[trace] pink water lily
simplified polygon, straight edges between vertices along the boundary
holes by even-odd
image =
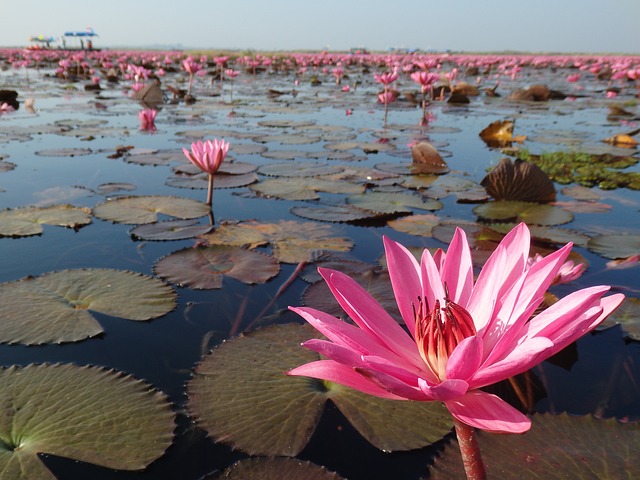
[[[147,131],[155,131],[156,127],[154,122],[157,114],[157,110],[153,109],[144,109],[137,113],[139,118],[140,124],[140,129]]]
[[[290,307],[324,335],[329,340],[311,339],[302,345],[328,358],[297,367],[287,373],[329,380],[382,398],[443,402],[457,422],[493,432],[521,433],[529,429],[530,421],[525,415],[495,395],[484,392],[481,388],[525,371],[561,350],[602,322],[623,300],[621,293],[604,297],[610,286],[597,286],[583,289],[571,294],[532,317],[570,252],[571,243],[535,263],[529,264],[530,233],[526,225],[521,224],[506,235],[474,281],[471,253],[464,230],[457,229],[447,252],[440,250],[433,256],[425,248],[420,265],[406,247],[384,237],[387,262],[393,291],[408,333],[359,285],[345,274],[327,269],[319,270],[337,301],[354,322],[355,326],[315,309],[306,307]]]
[[[204,142],[200,141],[191,144],[191,152],[183,147],[183,152],[187,159],[209,175],[207,202],[210,206],[212,203],[213,179],[214,174],[218,171],[228,152],[230,144],[223,140],[214,139],[213,141],[209,140]]]

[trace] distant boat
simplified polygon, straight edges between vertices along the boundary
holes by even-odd
[[[71,31],[65,32],[62,38],[62,48],[71,50],[76,48],[69,48],[66,44],[66,40],[68,37],[73,38],[80,38],[80,49],[85,50],[100,50],[93,47],[93,42],[92,38],[98,36],[91,27],[87,27],[87,29],[83,31]],[[85,43],[85,38],[86,40],[86,46]]]

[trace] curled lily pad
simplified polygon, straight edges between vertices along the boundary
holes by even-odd
[[[331,251],[347,251],[352,248],[353,242],[347,238],[335,236],[334,230],[331,226],[308,222],[284,221],[277,223],[263,223],[254,221],[235,224],[223,224],[209,234],[201,236],[202,240],[211,245],[233,245],[254,248],[268,244],[273,245],[273,254],[280,262],[289,263],[298,263],[304,261],[312,261],[318,252],[326,250]]]
[[[216,289],[222,287],[223,276],[230,277],[247,284],[259,284],[264,283],[279,273],[279,265],[273,257],[257,252],[238,247],[223,245],[211,245],[213,246],[187,248],[170,254],[160,259],[154,266],[154,270],[157,275],[169,282],[195,289]]]
[[[132,196],[116,198],[98,205],[93,210],[93,214],[98,218],[116,223],[133,224],[143,224],[158,221],[158,214],[163,214],[183,219],[197,218],[206,215],[210,212],[210,207],[204,203],[185,198],[168,196]]]
[[[198,223],[197,220],[170,220],[167,221],[141,225],[130,230],[129,233],[134,237],[141,240],[154,241],[181,240],[191,238],[207,233],[213,228],[211,225],[203,225]]]
[[[81,208],[68,205],[53,205],[45,207],[37,207],[33,206],[21,207],[14,209],[8,209],[0,211],[0,236],[9,236],[18,237],[42,234],[42,224],[61,226],[77,229],[91,223],[91,210],[87,208]]]
[[[559,225],[573,221],[573,215],[569,212],[559,207],[528,202],[508,201],[496,201],[479,205],[473,209],[473,212],[480,217],[492,220],[520,222],[536,225]]]
[[[130,320],[143,321],[161,316],[172,310],[176,303],[176,295],[172,288],[155,278],[132,272],[106,269],[79,269],[46,273],[37,277],[27,277],[22,280],[0,284],[0,342],[11,343],[33,344],[74,342],[100,334],[104,330],[89,312],[93,311]]]
[[[588,243],[588,248],[593,251],[607,258],[614,259],[626,258],[640,253],[640,234],[604,234],[591,238]]]
[[[25,367],[12,367],[0,370],[0,401],[4,406],[0,419],[0,479],[15,479],[55,480],[55,476],[44,466],[38,454],[50,454],[121,470],[140,470],[162,455],[172,442],[175,416],[166,397],[145,383],[120,373],[100,368],[59,365],[29,365]]]
[[[205,429],[214,440],[229,444],[250,454],[295,456],[305,447],[317,425],[327,400],[332,400],[359,432],[375,446],[386,451],[413,449],[427,445],[443,437],[451,428],[450,416],[439,403],[392,401],[372,397],[338,385],[302,377],[288,377],[284,372],[304,363],[319,359],[318,355],[301,347],[300,343],[318,335],[309,325],[288,324],[266,327],[226,341],[211,352],[195,370],[194,378],[187,384],[188,408],[198,425]],[[246,395],[247,385],[251,388],[252,395]]]
[[[306,461],[284,457],[275,457],[271,458],[251,458],[237,462],[225,470],[222,474],[207,478],[211,480],[220,480],[224,479],[233,480],[277,480],[284,479],[325,480],[341,480],[342,477],[319,466]]]
[[[637,470],[636,453],[640,447],[640,426],[636,423],[623,424],[614,419],[604,420],[588,416],[581,417],[566,415],[537,414],[532,417],[532,429],[523,435],[497,435],[481,431],[478,432],[478,441],[488,476],[514,480],[522,478],[524,471],[529,478],[560,479],[564,478],[581,479],[606,478],[610,479],[633,478]],[[429,478],[440,480],[465,477],[459,449],[456,442],[451,442],[431,468]]]
[[[555,200],[556,194],[554,184],[546,174],[535,164],[517,159],[512,163],[510,158],[504,157],[480,183],[495,200],[510,200],[547,203]]]
[[[499,120],[494,122],[493,122],[482,130],[479,135],[488,146],[496,148],[501,147],[510,146],[513,141],[520,142],[524,141],[527,137],[523,136],[514,136],[513,132],[515,124],[514,120]]]

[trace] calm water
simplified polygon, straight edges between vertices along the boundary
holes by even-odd
[[[607,83],[583,81],[583,91],[565,82],[566,71],[524,70],[514,81],[505,80],[498,90],[506,96],[513,87],[545,82],[549,86],[589,97],[536,104],[511,103],[502,98],[475,97],[464,107],[434,101],[429,108],[434,117],[427,128],[417,129],[421,109],[402,100],[390,106],[387,129],[383,129],[383,108],[374,101],[379,88],[372,75],[355,71],[343,84],[362,82],[355,91],[342,92],[329,74],[318,73],[324,83],[312,88],[307,72],[295,86],[293,74],[263,73],[254,77],[245,71],[233,82],[233,106],[229,102],[229,83],[212,82],[211,77],[196,77],[194,84],[195,105],[164,105],[156,118],[157,132],[140,132],[137,115],[141,105],[128,98],[127,83],[106,84],[99,94],[83,91],[84,82],[70,83],[50,77],[54,69],[10,69],[0,73],[0,88],[18,90],[21,103],[29,97],[35,99],[35,113],[24,109],[0,115],[0,153],[17,167],[0,175],[0,204],[3,208],[60,203],[92,207],[106,199],[95,191],[100,184],[122,181],[136,186],[134,191],[113,194],[170,195],[205,200],[206,191],[170,187],[165,184],[178,160],[166,166],[137,165],[108,157],[119,144],[174,153],[191,142],[177,133],[198,130],[217,131],[232,143],[230,155],[236,160],[261,166],[281,162],[256,154],[235,154],[235,145],[261,145],[272,151],[328,152],[324,145],[341,141],[375,142],[384,137],[397,150],[369,155],[355,148],[356,161],[327,160],[327,164],[372,167],[380,163],[410,162],[409,144],[424,138],[440,149],[454,176],[479,182],[502,155],[484,144],[477,134],[495,119],[516,118],[516,134],[528,136],[524,146],[535,153],[575,148],[604,148],[601,139],[636,128],[607,120],[607,106],[613,102],[601,93]],[[178,289],[179,305],[174,311],[150,322],[133,322],[95,313],[105,332],[101,337],[71,344],[32,347],[0,345],[2,365],[66,362],[104,366],[132,374],[166,393],[182,413],[186,398],[184,386],[202,355],[228,337],[242,299],[249,298],[241,325],[250,324],[296,267],[283,264],[280,274],[267,284],[251,286],[226,278],[222,290]],[[531,372],[546,386],[535,406],[536,411],[587,413],[639,419],[640,392],[634,379],[640,378],[640,347],[619,326],[586,337],[574,347]],[[194,239],[169,242],[134,241],[128,232],[132,225],[119,225],[93,218],[92,223],[78,231],[45,225],[43,235],[25,238],[0,238],[0,282],[62,269],[104,267],[150,274],[158,258],[194,244]],[[424,475],[433,450],[382,454],[362,439],[334,407],[329,406],[311,442],[300,456],[351,479],[378,478],[417,479]],[[90,478],[198,479],[247,456],[210,440],[181,413],[174,446],[145,472],[117,472],[64,459],[46,458],[46,463],[60,479]],[[256,219],[267,222],[302,220],[289,212],[290,207],[307,203],[257,197],[244,187],[214,191],[215,221]],[[609,213],[578,213],[566,228],[593,235],[608,232],[640,232],[628,219],[637,219],[640,193],[622,189],[604,192],[600,201],[613,206]],[[373,226],[332,224],[336,235],[354,239],[353,258],[374,264],[382,253],[382,234],[412,246],[445,246],[434,238],[409,236],[378,222]],[[591,262],[588,272],[574,284],[557,289],[561,296],[580,287],[604,283],[618,286],[631,296],[638,296],[637,269],[607,271],[604,258],[585,249],[575,249]],[[457,203],[454,195],[442,197],[443,209],[434,213],[443,219],[477,220],[470,204]],[[269,315],[297,304],[307,284],[299,278],[277,301]],[[320,136],[317,142],[292,144],[260,141],[259,137],[282,134]],[[51,127],[59,123],[97,129],[74,136],[53,133]],[[259,123],[272,120],[311,123],[310,132],[295,127],[268,127]],[[90,155],[49,156],[47,149],[92,149]],[[178,73],[163,78],[163,84],[185,86],[185,75]],[[417,89],[406,75],[400,79],[399,91]],[[313,126],[340,126],[330,133],[315,133]],[[296,316],[285,312],[278,321],[299,321]],[[320,194],[324,201],[340,199],[336,194]],[[561,136],[571,139],[569,145],[550,140]],[[269,88],[285,94],[269,97]],[[629,94],[614,101],[633,100]],[[561,193],[558,200],[572,200]]]

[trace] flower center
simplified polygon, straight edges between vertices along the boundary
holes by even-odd
[[[471,315],[462,307],[446,299],[441,307],[440,301],[436,299],[434,307],[431,311],[425,301],[419,298],[417,311],[414,304],[415,321],[415,339],[419,352],[429,369],[441,380],[446,380],[446,366],[449,357],[457,345],[465,338],[476,335],[477,332]]]

